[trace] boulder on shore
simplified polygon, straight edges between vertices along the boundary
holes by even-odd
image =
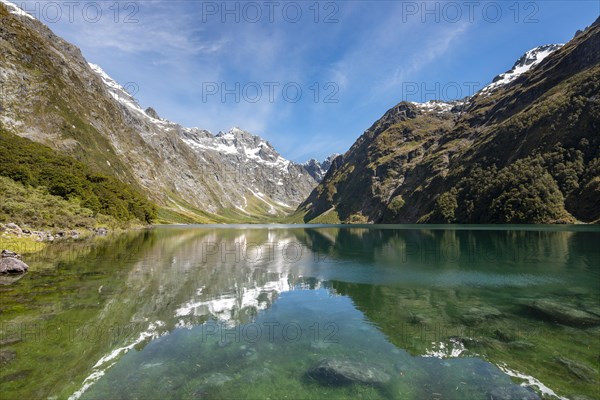
[[[17,259],[21,260],[21,255],[9,250],[2,250],[1,254],[0,252],[0,257],[4,258],[7,257],[17,258]]]
[[[20,260],[21,256],[18,254],[7,250],[3,250],[0,255],[0,273],[23,273],[28,270],[29,266]]]
[[[21,234],[22,232],[22,230],[17,224],[13,223],[9,223],[3,226],[7,229],[11,231],[16,234]]]
[[[311,367],[307,374],[321,383],[329,385],[341,385],[354,383],[371,384],[384,384],[390,381],[390,376],[378,367],[376,366],[360,362],[335,359],[323,359]]]

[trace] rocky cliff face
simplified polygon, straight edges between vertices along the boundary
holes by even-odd
[[[313,178],[316,182],[321,182],[330,168],[333,162],[340,154],[334,153],[321,162],[315,159],[311,159],[303,164],[304,167]]]
[[[0,126],[9,131],[47,145],[58,151],[71,155],[100,171],[142,189],[149,197],[167,210],[167,215],[180,222],[204,222],[251,221],[274,216],[281,216],[292,210],[310,193],[316,183],[305,168],[282,158],[269,143],[237,128],[215,135],[197,128],[187,128],[163,119],[152,109],[143,110],[133,97],[98,66],[88,64],[79,49],[53,34],[47,27],[5,0],[0,5],[0,50],[4,56],[0,59],[1,109]]]
[[[600,25],[598,21],[565,45],[547,45],[531,50],[518,60],[510,71],[500,75],[488,86],[473,96],[456,102],[401,103],[391,109],[359,138],[347,153],[336,159],[326,177],[298,209],[305,221],[380,222],[412,223],[417,222],[510,223],[593,222],[600,218],[600,121],[600,79]]]

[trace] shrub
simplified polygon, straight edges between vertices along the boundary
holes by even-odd
[[[137,220],[143,223],[151,223],[157,216],[156,206],[152,203],[140,192],[113,177],[99,174],[84,164],[70,157],[62,155],[46,146],[7,132],[0,128],[0,176],[7,177],[26,186],[46,188],[47,193],[58,196],[64,200],[78,200],[84,208],[91,210],[95,215],[100,214],[111,216],[120,221],[132,221]]]

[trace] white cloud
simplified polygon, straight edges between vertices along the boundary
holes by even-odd
[[[467,31],[468,23],[462,23],[460,24],[452,24],[446,25],[440,34],[424,39],[426,43],[421,44],[422,50],[418,52],[406,63],[400,66],[395,70],[393,78],[389,83],[391,85],[398,85],[405,81],[408,76],[420,70],[440,57],[444,56],[450,48],[453,42]]]

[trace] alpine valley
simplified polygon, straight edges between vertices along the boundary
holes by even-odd
[[[600,400],[600,143],[600,19],[570,39],[576,18],[598,10],[586,2],[553,2],[538,26],[515,24],[512,17],[496,24],[473,23],[455,47],[435,49],[464,24],[399,23],[399,9],[410,2],[288,2],[312,12],[340,6],[339,24],[314,23],[315,13],[299,23],[227,23],[200,24],[199,9],[208,4],[226,13],[264,5],[260,2],[133,1],[101,3],[113,11],[136,5],[146,7],[139,25],[56,25],[68,35],[90,29],[102,52],[81,42],[83,52],[99,55],[91,65],[78,48],[57,36],[39,20],[8,0],[0,0],[0,400],[42,399],[97,400],[327,399],[414,400]],[[194,90],[198,77],[215,71],[215,80],[277,75],[328,78],[337,60],[352,60],[347,82],[357,83],[336,106],[321,107],[311,96],[304,114],[279,105],[249,117],[287,130],[301,153],[309,145],[319,157],[300,164],[284,158],[268,141],[239,127],[215,134],[165,119],[214,117],[178,89],[179,83]],[[393,82],[381,84],[371,75],[412,64],[406,53],[429,59],[422,69],[439,81],[485,73],[489,55],[512,62],[513,43],[498,31],[518,38],[532,31],[567,43],[541,45],[533,35],[514,56],[533,46],[508,69],[494,66],[487,85],[471,96],[450,101],[399,102],[362,134],[344,155],[321,147],[365,118],[373,119],[399,99],[388,100]],[[123,83],[111,78],[138,71],[108,67],[127,58],[136,65],[152,66],[152,72],[138,79],[178,78],[165,84],[164,95],[182,102],[146,108]],[[194,75],[173,76],[168,66],[132,39],[139,36],[154,49],[164,50],[161,36],[185,49],[186,57],[169,59]],[[227,38],[215,54],[194,53],[187,44],[211,44]],[[136,50],[126,55],[107,45],[106,33]],[[247,111],[223,100],[221,106],[245,124]],[[20,1],[25,6],[59,3]],[[429,15],[434,4],[423,2],[423,11]]]
[[[323,223],[591,223],[600,220],[600,106],[598,97],[600,82],[600,25],[598,21],[565,45],[544,45],[527,53],[509,70],[473,96],[455,102],[399,103],[368,129],[344,155],[298,165],[282,157],[266,140],[238,128],[216,134],[197,128],[188,128],[162,118],[153,108],[142,109],[134,98],[98,66],[87,62],[78,48],[55,35],[49,28],[8,1],[2,0],[0,7],[0,82],[1,86],[0,141],[0,219],[36,227],[65,227],[95,225],[99,222],[174,223],[300,222]]]
[[[2,90],[2,110],[0,116],[0,173],[5,198],[10,186],[12,192],[18,192],[14,185],[45,186],[49,195],[71,200],[78,197],[82,207],[119,219],[137,218],[140,222],[217,223],[275,221],[293,212],[317,184],[317,180],[324,172],[320,163],[315,177],[306,167],[286,160],[266,141],[238,128],[216,134],[197,128],[186,128],[160,117],[152,108],[143,110],[132,96],[97,65],[89,64],[76,47],[53,34],[48,27],[10,3],[4,1],[0,6],[0,52],[0,79]],[[3,198],[1,216],[27,224],[42,222],[43,216],[20,217],[11,205],[11,199]],[[135,209],[135,202],[144,203],[146,210],[138,214],[127,212]],[[115,186],[110,196],[105,185],[97,185],[95,181],[106,181]],[[131,193],[131,199],[123,198],[123,188],[119,184],[125,184]],[[72,171],[82,169],[84,173],[75,178]],[[34,172],[23,173],[27,163]],[[58,171],[57,163],[65,167]]]

